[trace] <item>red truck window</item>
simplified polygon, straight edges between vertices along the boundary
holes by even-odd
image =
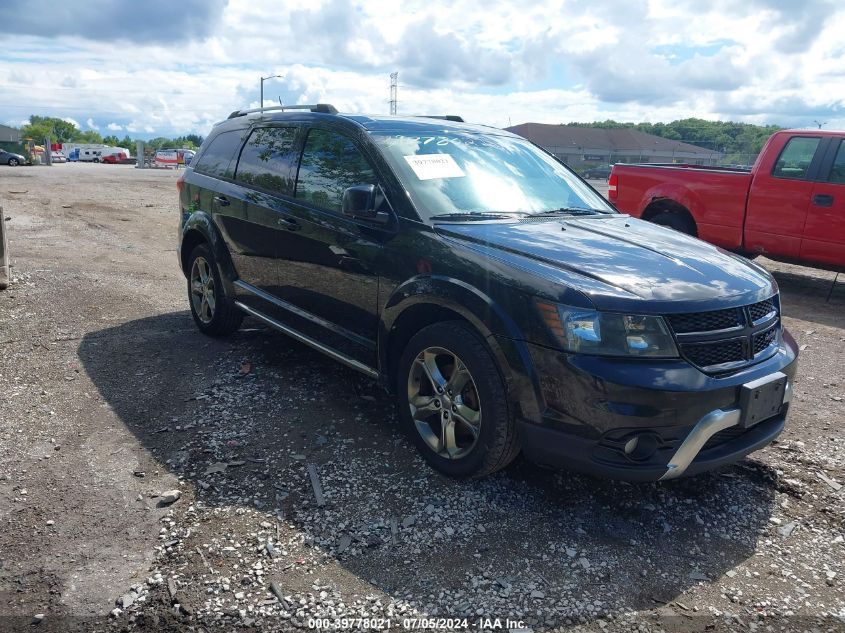
[[[807,173],[821,138],[801,137],[794,137],[788,141],[776,162],[772,172],[772,176],[782,178],[807,180]]]
[[[829,182],[834,183],[845,184],[845,142],[840,142],[839,148],[828,178]]]

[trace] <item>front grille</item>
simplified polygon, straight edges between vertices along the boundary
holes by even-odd
[[[671,315],[667,317],[676,334],[711,331],[736,327],[742,324],[741,317],[741,310],[737,308],[706,312]]]
[[[740,361],[744,359],[742,339],[732,339],[734,340],[711,342],[713,343],[691,344],[682,345],[682,348],[687,358],[696,365],[701,367],[705,367]]]
[[[695,365],[707,371],[722,372],[736,369],[763,358],[756,358],[776,341],[780,323],[778,317],[778,302],[776,296],[747,306],[713,311],[667,315],[666,320],[674,332],[681,355]],[[767,322],[766,317],[773,314]]]
[[[753,352],[755,355],[761,352],[768,347],[771,343],[775,341],[777,333],[777,326],[773,326],[770,328],[762,332],[758,333],[753,336]]]
[[[758,321],[775,310],[774,304],[771,298],[766,300],[752,305],[748,307],[752,322]]]

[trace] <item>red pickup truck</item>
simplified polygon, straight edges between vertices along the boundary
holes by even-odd
[[[674,228],[730,250],[749,255],[763,254],[770,258],[845,272],[845,132],[813,130],[784,130],[776,133],[769,139],[751,170],[678,164],[664,165],[615,164],[609,179],[608,197],[622,212]]]

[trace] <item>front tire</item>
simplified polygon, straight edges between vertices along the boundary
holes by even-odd
[[[14,158],[10,158],[8,161],[8,165],[12,167],[16,167],[20,164],[18,159]]]
[[[519,443],[513,418],[508,402],[506,387],[493,355],[475,331],[463,322],[453,321],[434,324],[423,329],[410,340],[399,362],[397,384],[401,423],[404,431],[411,437],[423,457],[433,468],[450,477],[463,478],[481,477],[506,467],[519,453]]]
[[[189,258],[187,286],[190,309],[194,320],[200,331],[209,336],[225,336],[237,330],[243,320],[244,315],[225,294],[215,258],[206,244],[200,244],[194,248]]]

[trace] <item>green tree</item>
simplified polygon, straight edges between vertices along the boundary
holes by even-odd
[[[83,132],[77,132],[71,140],[72,142],[95,144],[103,144],[103,137],[97,132],[93,130],[87,130]]]
[[[165,137],[157,137],[152,139],[151,139],[146,142],[147,146],[156,150],[168,148],[173,146],[172,140]]]
[[[21,132],[23,138],[30,138],[37,143],[41,143],[45,137],[49,137],[53,143],[65,143],[75,140],[74,136],[80,132],[74,124],[59,118],[31,115],[28,124],[22,127]]]
[[[774,125],[761,126],[745,123],[706,120],[697,118],[688,118],[665,123],[622,123],[612,120],[599,121],[590,123],[573,123],[569,125],[609,129],[618,128],[631,128],[650,134],[687,143],[725,154],[729,162],[744,162],[760,151],[768,138],[781,127]]]
[[[103,138],[103,143],[112,146],[119,146],[120,142],[118,138],[114,135],[108,135]]]

